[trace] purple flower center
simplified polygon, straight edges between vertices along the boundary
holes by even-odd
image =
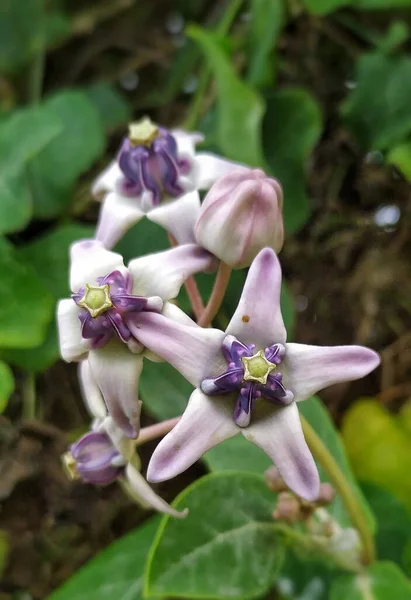
[[[118,157],[118,164],[125,178],[121,185],[121,190],[124,195],[136,196],[148,191],[149,206],[156,206],[160,204],[163,192],[175,198],[185,192],[179,181],[179,176],[189,173],[192,164],[185,158],[179,159],[176,140],[167,129],[154,125],[147,117],[138,122],[131,124],[129,137],[124,138]]]
[[[97,485],[106,485],[115,481],[122,473],[126,462],[114,446],[108,435],[104,433],[91,431],[80,438],[76,443],[72,444],[68,453],[63,456],[64,463],[69,476],[73,479],[81,478],[83,481]]]
[[[72,298],[80,308],[79,315],[82,337],[92,340],[92,349],[104,346],[114,335],[126,343],[132,342],[133,337],[127,323],[132,314],[143,311],[162,310],[155,298],[151,299],[132,295],[132,280],[129,274],[124,275],[119,271],[115,271],[105,276],[97,279],[97,286],[87,284],[76,293],[72,294]]]
[[[254,344],[246,345],[237,340],[234,336],[229,335],[224,340],[222,350],[228,365],[227,369],[218,377],[204,379],[200,387],[206,394],[213,395],[227,394],[235,391],[239,391],[234,411],[234,421],[241,427],[245,427],[250,424],[252,412],[255,407],[256,399],[261,398],[278,405],[286,405],[293,401],[293,393],[285,388],[282,382],[282,373],[277,370],[286,351],[282,344],[274,344],[257,352]]]

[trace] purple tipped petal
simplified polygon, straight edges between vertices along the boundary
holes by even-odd
[[[320,481],[316,466],[310,451],[305,441],[296,404],[292,403],[288,406],[276,409],[270,408],[257,420],[251,422],[250,426],[242,430],[243,435],[250,441],[264,450],[276,465],[288,487],[299,496],[309,501],[313,501],[318,498]]]
[[[147,476],[149,481],[154,482],[164,481],[173,477],[184,471],[200,458],[207,450],[238,433],[238,429],[233,420],[232,414],[233,408],[233,400],[226,396],[209,398],[199,390],[195,390],[181,419],[174,429],[162,440],[155,450],[149,464]]]
[[[109,412],[113,419],[128,437],[137,437],[140,426],[140,404],[138,398],[138,385],[143,363],[142,355],[132,354],[126,346],[117,341],[113,340],[103,348],[91,351],[89,355],[89,361],[93,376],[101,391]]]
[[[380,356],[372,350],[361,346],[346,346],[324,347],[291,343],[286,345],[286,352],[284,363],[287,374],[286,385],[293,393],[297,401],[304,400],[327,386],[346,381],[350,381],[364,377],[380,364]]]
[[[254,386],[251,384],[247,384],[241,390],[236,403],[234,410],[234,418],[235,422],[239,427],[243,428],[249,426],[251,420],[251,416],[255,397],[254,396]]]
[[[238,340],[232,335],[227,335],[224,340],[222,349],[227,362],[233,361],[237,366],[242,366],[241,357],[248,357],[252,356],[256,345],[252,344],[248,346],[244,344]]]
[[[144,216],[139,197],[129,198],[116,192],[112,192],[107,195],[104,200],[101,208],[95,237],[108,249],[113,248],[116,244],[125,234],[132,227]]]
[[[284,344],[286,339],[286,332],[282,317],[280,305],[281,277],[281,268],[276,255],[273,250],[266,248],[260,252],[251,265],[237,309],[229,324],[226,332],[235,336],[245,344],[254,343],[261,347],[269,346],[276,343]]]
[[[201,386],[202,391],[207,394],[218,394],[235,391],[239,386],[243,378],[244,372],[244,368],[242,367],[229,369],[220,376],[213,378],[207,378],[202,381]]]
[[[208,328],[204,329],[197,326],[186,325],[167,318],[160,314],[146,312],[137,314],[128,320],[128,324],[132,333],[142,344],[176,368],[189,382],[198,387],[203,379],[211,373],[221,373],[225,370],[226,364],[221,352],[221,345],[225,334],[217,329]]]
[[[128,267],[133,277],[134,285],[132,293],[139,296],[159,296],[164,300],[168,300],[177,296],[185,280],[195,273],[208,270],[213,267],[215,261],[214,257],[204,250],[194,244],[187,244],[166,251],[148,255],[131,261]]]
[[[147,218],[156,223],[165,229],[177,240],[178,244],[191,244],[195,242],[194,231],[194,226],[199,216],[201,205],[198,191],[195,190],[187,193],[177,199],[162,203],[159,207],[153,209],[147,214]]]
[[[118,477],[122,470],[122,466],[113,466],[112,461],[120,457],[116,449],[112,444],[108,436],[103,433],[92,431],[81,437],[76,443],[71,446],[70,451],[72,456],[76,462],[76,468],[83,481],[97,485],[106,485],[115,481]]]
[[[174,509],[159,496],[153,490],[141,474],[131,463],[126,468],[126,477],[130,486],[130,490],[137,500],[159,512],[171,515],[176,518],[182,518],[186,517],[188,513],[188,508],[180,512]]]

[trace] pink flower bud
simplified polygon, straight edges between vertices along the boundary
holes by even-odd
[[[195,226],[195,236],[197,243],[208,250],[231,267],[240,268],[249,266],[260,250],[267,246],[273,248],[277,253],[282,249],[284,234],[282,212],[282,190],[278,181],[265,175],[262,170],[256,169],[240,168],[221,178],[214,184],[206,196]]]

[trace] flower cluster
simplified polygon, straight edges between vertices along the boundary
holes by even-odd
[[[117,158],[95,182],[92,193],[103,201],[95,239],[79,241],[71,247],[70,297],[59,302],[58,315],[61,356],[67,361],[78,361],[82,394],[93,421],[91,431],[75,442],[65,456],[65,464],[72,477],[101,486],[119,480],[136,499],[158,510],[182,517],[155,494],[141,474],[136,447],[147,439],[167,433],[152,454],[146,477],[154,483],[176,476],[198,460],[209,449],[238,433],[264,450],[276,466],[287,488],[308,502],[319,498],[320,484],[317,468],[303,435],[297,404],[327,386],[365,376],[380,364],[376,352],[360,346],[321,347],[288,342],[280,307],[281,269],[277,256],[283,244],[282,193],[279,183],[260,170],[254,170],[207,153],[196,153],[195,145],[203,139],[199,135],[164,129],[146,118],[130,126],[129,136],[123,140]],[[156,428],[153,435],[140,427],[141,403],[137,394],[144,359],[172,364],[195,388],[180,419]],[[174,247],[169,250],[138,257],[125,266],[122,257],[111,248],[143,215],[167,229]],[[214,271],[220,263],[213,294],[198,324],[175,304],[180,288],[197,273]],[[250,267],[237,309],[225,331],[208,326],[222,301],[231,268]],[[201,205],[199,190],[209,190]]]

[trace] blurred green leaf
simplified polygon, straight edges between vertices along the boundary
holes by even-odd
[[[300,412],[314,429],[336,461],[346,479],[353,489],[361,504],[371,530],[375,531],[375,519],[353,475],[340,435],[332,421],[328,412],[321,401],[318,397],[314,397],[298,404]],[[337,495],[328,510],[341,526],[345,527],[352,525],[341,498]],[[327,474],[318,464],[320,475],[322,481],[329,481]]]
[[[261,143],[261,132],[262,120],[265,108],[262,97],[238,77],[232,65],[218,44],[216,36],[196,26],[190,26],[187,31],[188,35],[197,42],[207,58],[215,79],[217,90],[217,136],[218,144],[224,155],[231,159],[244,163],[250,166],[264,166],[264,159]]]
[[[376,535],[377,553],[379,559],[392,561],[406,569],[411,565],[407,565],[404,560],[407,546],[411,541],[411,514],[392,494],[381,488],[372,484],[363,484],[361,487],[377,521],[377,531]]]
[[[363,150],[386,150],[397,144],[402,142],[411,131],[411,59],[404,56],[388,57],[381,53],[376,52],[363,55],[358,59],[356,69],[356,86],[346,99],[341,108],[344,120],[359,142]]]
[[[145,360],[144,367],[140,380],[140,394],[141,398],[144,402],[144,407],[160,420],[171,418],[180,415],[185,410],[189,398],[193,390],[193,386],[182,377],[182,375],[166,362],[160,364]]]
[[[61,298],[68,297],[70,293],[69,284],[69,247],[73,242],[83,238],[93,237],[94,228],[74,223],[61,226],[25,245],[19,248],[16,252],[19,259],[26,264],[30,265],[37,273],[39,278],[52,296],[55,304]],[[12,364],[31,371],[43,371],[51,366],[59,357],[57,329],[54,318],[48,328],[45,338],[40,345],[29,349],[10,349],[0,352],[0,356]]]
[[[411,0],[351,0],[352,4],[354,4],[356,8],[366,10],[374,10],[378,9],[387,10],[398,8],[406,8],[411,7]]]
[[[13,374],[11,370],[6,363],[0,361],[0,414],[4,411],[7,405],[10,396],[14,390],[15,384]],[[1,573],[1,534],[0,536],[0,575]]]
[[[284,191],[284,205],[283,209],[286,231],[291,233],[301,228],[308,218],[311,211],[310,201],[306,192],[306,171],[307,163],[311,153],[321,134],[322,128],[322,118],[320,109],[314,98],[305,89],[291,88],[275,93],[267,98],[267,111],[264,119],[263,130],[264,151],[270,170],[280,181]]]
[[[393,147],[387,154],[387,162],[395,166],[403,175],[408,181],[411,181],[411,141],[407,141]]]
[[[143,219],[134,226],[120,241],[115,248],[115,251],[120,253],[123,257],[126,265],[131,260],[140,256],[164,250],[169,249],[170,245],[167,238],[167,234],[164,229],[147,219]]]
[[[216,446],[207,452],[203,457],[210,470],[216,472],[237,470],[243,472],[250,472],[261,475],[273,464],[270,458],[259,448],[245,439],[242,434],[233,437]]]
[[[159,524],[160,518],[156,517],[145,522],[133,531],[120,539],[115,541],[93,558],[56,591],[49,596],[47,600],[114,600],[143,600],[143,573],[146,557]]]
[[[85,90],[88,97],[93,103],[99,114],[105,129],[110,130],[131,120],[131,108],[125,99],[117,90],[114,86],[103,82],[98,82]]]
[[[5,567],[7,563],[8,554],[9,550],[9,536],[6,531],[0,530],[0,577],[2,576]]]
[[[410,29],[408,24],[404,21],[400,21],[396,20],[389,24],[388,30],[384,34],[378,44],[378,48],[382,53],[388,54],[396,50],[397,48],[408,40],[410,35]],[[410,4],[411,7],[411,1]]]
[[[286,16],[285,7],[283,0],[250,0],[251,19],[249,37],[249,60],[247,80],[250,85],[261,88],[273,85],[275,74],[275,66],[272,57],[276,43],[284,25]]]
[[[349,457],[355,473],[360,480],[376,484],[392,492],[411,509],[411,480],[409,476],[411,469],[411,446],[408,431],[404,428],[399,420],[392,416],[375,399],[360,399],[344,415],[342,433]]]
[[[62,129],[62,122],[42,107],[32,107],[14,112],[0,124],[0,234],[18,231],[24,228],[30,220],[32,212],[32,203],[26,166],[45,146],[58,136]]]
[[[330,600],[409,600],[411,597],[411,583],[405,576],[397,566],[389,562],[377,562],[368,568],[366,572],[358,575],[353,574],[341,576],[334,581],[331,587]]]
[[[51,118],[56,117],[63,121],[64,127],[58,136],[30,163],[30,172],[32,187],[34,210],[34,215],[39,218],[49,218],[56,217],[67,209],[71,199],[75,182],[80,175],[89,169],[92,164],[103,153],[104,143],[103,123],[97,110],[91,101],[84,92],[76,91],[64,91],[57,94],[45,102],[44,106]]]
[[[262,477],[243,473],[226,473],[208,475],[190,485],[173,504],[180,509],[189,508],[189,518],[180,520],[164,518],[158,532],[149,556],[146,577],[146,594],[155,596],[228,599],[257,597],[268,591],[277,577],[284,558],[284,550],[272,520],[272,513],[275,497],[267,488]]]
[[[53,299],[34,269],[30,266],[20,261],[12,245],[0,238],[0,268],[2,275],[0,282],[0,304],[2,308],[0,315],[0,346],[4,348],[27,348],[35,346],[43,341],[49,324],[53,317],[54,309]]]
[[[335,11],[345,6],[352,4],[354,0],[302,0],[303,6],[310,12],[314,14],[321,15],[325,15]]]

